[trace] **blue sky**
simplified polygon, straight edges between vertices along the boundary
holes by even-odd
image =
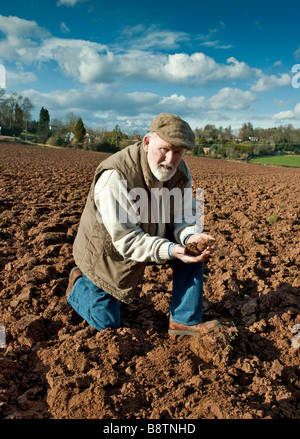
[[[48,109],[51,119],[60,118],[64,121],[68,113],[72,112],[81,117],[87,127],[112,129],[117,123],[123,132],[145,132],[154,116],[161,112],[176,113],[189,122],[193,129],[210,123],[216,126],[239,128],[245,121],[262,128],[291,124],[296,128],[300,127],[300,88],[292,87],[292,67],[300,62],[299,14],[300,8],[297,1],[254,0],[247,2],[236,0],[202,2],[202,1],[154,0],[150,2],[110,0],[10,0],[0,5],[0,62],[6,69],[6,93],[13,91],[30,98],[35,107],[31,115],[37,120],[42,106]]]

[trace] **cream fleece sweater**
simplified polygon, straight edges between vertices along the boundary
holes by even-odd
[[[112,239],[112,243],[121,255],[131,260],[140,261],[163,263],[172,258],[169,251],[170,247],[173,243],[164,237],[166,228],[165,223],[166,212],[164,213],[161,196],[156,210],[155,216],[158,227],[157,236],[151,236],[143,231],[138,224],[139,220],[142,216],[142,202],[132,199],[118,173],[114,170],[108,170],[102,173],[95,186],[94,196],[97,209],[98,220],[102,221]],[[184,245],[184,241],[187,236],[196,233],[200,233],[204,230],[200,220],[199,209],[193,197],[189,209],[182,203],[175,203],[175,218],[179,218],[183,217],[184,221],[175,224],[174,233],[175,242]],[[156,182],[153,187],[159,191],[163,186],[163,182]],[[186,187],[191,189],[191,176]],[[186,220],[189,218],[195,219],[194,224]],[[140,211],[136,210],[140,205]]]

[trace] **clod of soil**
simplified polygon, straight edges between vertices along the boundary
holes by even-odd
[[[207,248],[211,246],[216,245],[216,241],[209,238],[204,242],[192,242],[187,244],[186,246],[187,254],[194,256],[197,256],[203,253]]]

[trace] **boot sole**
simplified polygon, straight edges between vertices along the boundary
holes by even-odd
[[[202,336],[206,335],[210,332],[212,332],[221,327],[222,326],[224,325],[220,324],[212,328],[206,332],[205,332],[201,334],[195,331],[181,330],[173,330],[169,329],[168,332],[169,335],[178,335],[187,336],[185,335],[192,336]]]
[[[71,271],[69,277],[69,279],[68,286],[65,293],[65,295],[66,299],[69,295],[75,283],[78,279],[78,278],[82,276],[82,274],[80,275],[73,281],[72,276],[73,278],[73,274],[77,269],[78,271],[78,267],[74,267]]]
[[[198,336],[199,334],[199,333],[192,331],[176,330],[168,330],[168,334],[171,335],[179,335],[186,336],[184,335],[193,336]]]

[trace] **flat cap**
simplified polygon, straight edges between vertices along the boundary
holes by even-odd
[[[178,115],[174,114],[165,113],[161,113],[154,118],[151,124],[150,129],[151,132],[156,132],[159,136],[159,137],[175,146],[180,146],[189,149],[193,149],[195,145],[195,137],[194,133],[188,123],[181,119]]]

